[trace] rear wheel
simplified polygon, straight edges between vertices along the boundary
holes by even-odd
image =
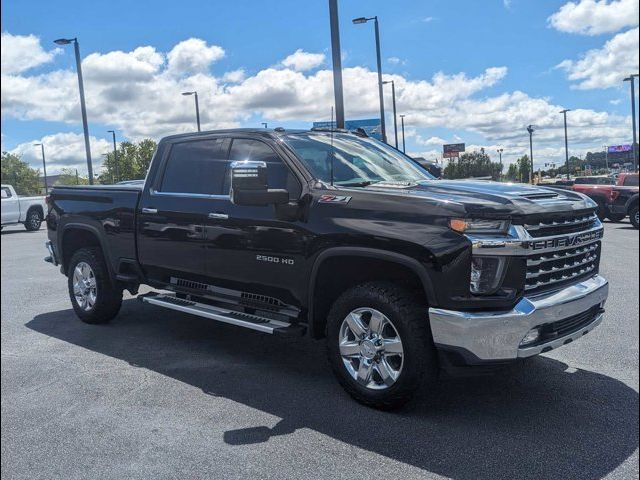
[[[342,295],[334,304],[329,315],[327,324],[328,358],[333,370],[342,386],[356,400],[368,406],[383,409],[397,408],[409,401],[423,380],[433,381],[438,377],[437,358],[431,336],[426,309],[411,293],[392,284],[381,282],[371,282],[353,288]]]
[[[28,231],[35,231],[40,229],[42,221],[42,217],[40,213],[37,209],[33,209],[28,211],[26,219],[24,223],[25,229]]]
[[[122,290],[112,285],[104,259],[100,250],[96,248],[83,248],[74,253],[69,264],[68,273],[68,288],[71,301],[76,314],[84,323],[95,324],[106,323],[116,316],[121,306],[122,300]]]
[[[640,224],[639,211],[638,204],[630,209],[629,215],[632,225],[637,229],[639,229]]]

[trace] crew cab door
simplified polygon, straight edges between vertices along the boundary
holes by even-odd
[[[229,155],[229,162],[245,160],[262,161],[267,164],[269,188],[288,189],[292,206],[242,206],[232,204],[228,195],[230,187],[230,174],[229,167],[223,177],[225,197],[211,200],[211,211],[206,221],[207,265],[208,275],[214,285],[232,290],[238,293],[274,298],[290,305],[299,306],[307,280],[304,276],[306,226],[296,218],[297,207],[295,203],[299,200],[302,190],[300,181],[270,143],[254,138],[243,138],[235,137],[232,142]]]
[[[138,258],[149,279],[165,285],[171,283],[171,278],[181,278],[194,281],[205,281],[207,274],[205,225],[213,203],[222,193],[224,173],[227,166],[227,156],[230,139],[219,136],[203,137],[199,136],[175,141],[168,145],[159,161],[161,162],[150,185],[145,187],[138,209]]]
[[[5,224],[18,223],[20,215],[19,200],[14,191],[9,186],[3,186],[1,189],[1,223]]]

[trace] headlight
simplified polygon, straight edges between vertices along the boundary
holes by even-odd
[[[449,220],[449,225],[451,229],[460,233],[476,235],[496,235],[507,234],[510,224],[509,220],[493,220],[467,219],[455,218]]]
[[[474,256],[472,259],[470,285],[470,292],[477,295],[488,295],[494,293],[499,288],[502,278],[504,270],[504,266],[506,259],[503,257],[481,256]]]

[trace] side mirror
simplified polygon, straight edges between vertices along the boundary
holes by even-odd
[[[230,196],[233,204],[247,206],[262,206],[287,204],[289,201],[289,193],[283,189],[269,189],[267,182],[267,166],[265,162],[255,161],[237,161],[231,163],[231,183]]]

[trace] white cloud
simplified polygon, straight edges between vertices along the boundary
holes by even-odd
[[[70,168],[77,169],[81,175],[86,175],[86,158],[83,134],[73,133],[57,133],[17,145],[11,152],[20,156],[34,168],[42,170],[42,160],[40,147],[34,147],[33,143],[44,143],[48,174],[58,174],[62,168]],[[99,174],[103,159],[102,154],[111,151],[112,146],[108,140],[96,138],[92,136],[90,140],[92,152],[92,161],[94,173]]]
[[[11,74],[20,73],[30,69],[52,61],[55,56],[63,51],[58,48],[47,51],[43,49],[38,38],[33,35],[21,36],[23,35],[13,35],[4,31],[1,35],[1,69],[3,74]]]
[[[398,57],[392,56],[394,57],[389,57],[387,60],[387,62],[393,65],[404,65],[406,64],[406,60],[404,60]]]
[[[321,53],[314,53],[306,52],[301,49],[297,49],[294,53],[288,56],[282,61],[282,65],[287,68],[290,68],[296,71],[304,71],[311,70],[320,66],[325,62],[325,54]]]
[[[436,19],[432,16],[427,16],[422,19],[422,22],[427,23],[429,23]]]
[[[307,67],[296,62],[265,68],[252,75],[239,71],[216,74],[208,69],[221,53],[201,40],[191,39],[176,46],[166,55],[149,46],[128,51],[88,55],[83,62],[90,125],[97,122],[117,128],[121,137],[133,140],[149,137],[157,139],[165,135],[194,130],[193,98],[180,96],[183,91],[196,89],[199,93],[201,119],[204,130],[241,126],[257,116],[270,119],[270,125],[281,121],[306,124],[329,117],[333,99],[332,71],[327,68],[308,72],[299,70]],[[395,80],[398,111],[406,113],[407,137],[419,129],[445,128],[463,137],[485,138],[487,145],[502,144],[509,155],[524,154],[528,148],[528,137],[524,128],[529,122],[538,125],[535,141],[541,152],[561,152],[563,137],[561,107],[544,98],[536,98],[519,91],[490,96],[483,92],[498,84],[508,74],[507,67],[491,67],[475,75],[438,72],[431,79],[409,80],[401,75],[385,75],[384,80]],[[80,118],[76,77],[74,70],[56,70],[34,76],[27,73],[2,74],[2,116],[6,119],[57,121],[78,125]],[[570,116],[571,149],[624,141],[627,135],[627,118],[587,109],[571,111]],[[366,67],[344,68],[345,109],[349,118],[376,118],[378,110],[377,74]],[[84,161],[83,138],[60,134],[44,142],[65,144],[76,153],[50,154],[52,161],[62,164],[72,158],[81,167]],[[425,139],[435,146],[442,139],[424,134]],[[98,144],[93,150],[96,161],[105,149]],[[20,148],[35,156],[30,142]],[[195,58],[194,62],[180,68],[187,56]]]
[[[638,25],[639,11],[639,0],[581,0],[577,2],[569,2],[564,5],[548,19],[549,24],[554,28],[562,32],[594,35],[617,32],[621,29]]]
[[[183,75],[201,73],[207,72],[211,64],[223,58],[225,54],[224,48],[214,45],[209,46],[204,40],[194,38],[190,38],[177,44],[167,55],[169,72]]]
[[[578,60],[565,60],[555,67],[566,70],[569,80],[578,82],[575,88],[583,90],[599,88],[608,88],[621,85],[622,79],[630,72],[637,72],[639,67],[639,28],[631,30],[618,34],[606,43],[601,49],[594,49],[587,52]]]

